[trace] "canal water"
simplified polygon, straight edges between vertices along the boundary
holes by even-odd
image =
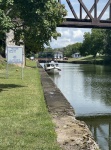
[[[93,65],[89,64],[85,65],[81,64],[63,63],[60,63],[59,65],[61,69],[60,73],[56,75],[50,75],[50,76],[57,86],[61,91],[75,110],[76,117],[77,119],[85,121],[89,128],[92,132],[95,139],[99,145],[101,149],[102,150],[111,150],[111,66]]]

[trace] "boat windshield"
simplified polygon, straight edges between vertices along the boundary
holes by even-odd
[[[47,67],[50,67],[50,64],[47,64]]]
[[[51,64],[52,67],[54,67],[54,64]]]
[[[58,66],[58,64],[55,64],[55,66]]]

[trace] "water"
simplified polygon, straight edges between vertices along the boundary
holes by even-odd
[[[85,65],[77,64],[63,63],[59,63],[60,67],[62,71],[61,71],[59,75],[50,75],[50,76],[57,86],[61,91],[70,103],[74,109],[77,118],[86,122],[93,134],[95,139],[99,145],[101,149],[102,150],[111,150],[111,67],[98,65]]]
[[[64,64],[64,63],[59,65],[62,70],[58,76],[54,75],[55,76],[52,75],[51,77],[55,83],[69,101],[70,103],[74,108],[77,117],[78,116],[92,116],[100,114],[111,114],[111,69],[107,67],[108,68],[106,68],[102,66],[89,65],[69,64]]]
[[[99,146],[101,149],[102,150],[111,150],[111,117],[109,116],[94,116],[90,117],[85,117],[77,118],[84,121],[85,121],[89,128],[91,132],[92,132],[95,139],[99,145]]]

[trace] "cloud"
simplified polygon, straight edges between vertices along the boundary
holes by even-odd
[[[61,37],[57,37],[59,38],[56,40],[52,39],[52,42],[50,43],[52,48],[58,48],[65,47],[65,46],[79,42],[82,42],[83,40],[84,31],[85,32],[90,32],[90,29],[80,29],[76,28],[78,29],[72,28],[57,28],[57,31],[61,33]]]
[[[83,33],[84,34],[79,28],[77,31],[73,31],[73,38],[77,39],[83,37]]]

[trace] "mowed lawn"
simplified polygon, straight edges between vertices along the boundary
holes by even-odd
[[[52,122],[50,114],[48,112],[45,102],[43,94],[43,90],[41,84],[39,72],[38,68],[36,68],[36,64],[35,61],[28,61],[26,66],[23,70],[23,81],[21,78],[21,68],[19,67],[13,66],[15,67],[9,66],[9,76],[7,79],[5,75],[6,71],[2,69],[1,71],[0,69],[0,150],[60,150],[60,148],[57,143],[56,138],[56,134],[54,129],[54,125]]]

